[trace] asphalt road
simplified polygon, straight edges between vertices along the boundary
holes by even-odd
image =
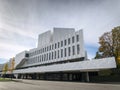
[[[11,81],[7,82],[0,82],[0,90],[120,90],[120,84],[97,84],[93,83],[95,84],[91,83],[82,83],[68,82],[64,82],[48,81],[43,81],[27,80],[23,80],[25,81],[15,82]]]

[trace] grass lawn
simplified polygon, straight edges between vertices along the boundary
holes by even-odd
[[[5,81],[12,81],[11,78],[0,78],[0,82]]]

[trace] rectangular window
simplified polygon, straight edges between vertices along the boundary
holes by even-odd
[[[53,51],[52,53],[52,61],[53,59]]]
[[[61,41],[61,47],[63,47],[63,41]]]
[[[45,53],[46,51],[46,46],[45,48]]]
[[[40,56],[40,63],[41,61],[41,54]]]
[[[48,52],[47,55],[47,59],[45,60],[48,60]]]
[[[64,40],[64,44],[66,47],[67,43],[67,40]]]
[[[58,51],[58,59],[59,57],[59,49]]]
[[[44,47],[43,49],[43,54],[44,52]]]
[[[44,54],[44,62],[46,59],[46,54]]]
[[[58,49],[60,46],[60,42],[58,42]]]
[[[55,42],[55,50],[57,48],[57,44]]]
[[[75,46],[72,46],[72,55],[75,55]]]
[[[47,52],[48,50],[48,45],[47,47]]]
[[[70,38],[68,38],[68,46],[70,43]]]
[[[42,56],[42,62],[43,60],[43,54]]]
[[[64,55],[66,58],[66,47],[64,50]]]
[[[54,57],[55,55],[54,59],[56,59],[56,50],[54,53],[55,54]]]
[[[63,49],[61,49],[61,59],[63,56]]]
[[[80,45],[78,43],[77,48],[77,54],[81,53],[80,52]]]
[[[68,46],[68,56],[70,56],[71,50],[70,46],[69,48]]]
[[[72,43],[74,43],[75,40],[73,39],[75,39],[73,35],[72,39]]]
[[[54,49],[54,45],[52,43],[52,51]]]
[[[79,35],[76,35],[76,40],[78,43],[79,39]]]
[[[49,61],[51,58],[51,53],[49,53]]]
[[[50,51],[51,49],[51,44],[50,46]]]

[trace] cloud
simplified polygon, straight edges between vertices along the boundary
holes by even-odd
[[[8,58],[12,56],[13,56],[23,50],[36,47],[38,34],[42,33],[48,30],[52,30],[54,26],[55,27],[62,27],[75,28],[76,30],[83,29],[84,37],[85,47],[88,52],[89,59],[94,57],[98,47],[98,40],[101,35],[105,32],[107,31],[111,31],[112,28],[119,25],[120,21],[120,11],[119,13],[120,7],[120,1],[118,0],[90,0],[39,0],[10,0],[12,1],[6,0],[0,0],[0,57],[9,59]]]

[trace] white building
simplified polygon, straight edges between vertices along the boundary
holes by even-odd
[[[37,48],[32,49],[28,51],[24,51],[16,55],[15,60],[15,66],[16,70],[14,70],[14,74],[19,78],[23,78],[40,79],[45,79],[64,80],[80,80],[89,81],[89,72],[93,72],[104,69],[116,68],[116,63],[114,58],[107,58],[95,60],[87,60],[84,47],[83,32],[82,30],[77,31],[76,32],[74,28],[54,28],[53,31],[54,32],[48,31],[39,35]]]

